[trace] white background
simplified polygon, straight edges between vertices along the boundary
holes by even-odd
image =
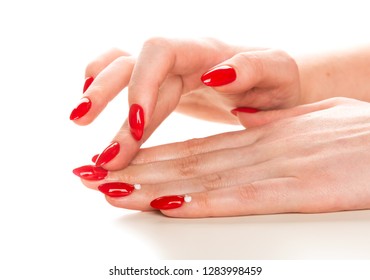
[[[279,215],[197,220],[170,219],[154,213],[142,213],[114,208],[108,204],[100,193],[86,189],[71,172],[73,168],[89,163],[91,156],[101,151],[109,142],[127,115],[126,92],[122,93],[93,124],[87,127],[78,127],[69,121],[69,114],[80,98],[84,77],[84,68],[90,60],[111,47],[118,47],[137,55],[145,39],[155,36],[178,37],[214,37],[230,43],[281,48],[294,55],[367,43],[370,39],[370,17],[367,1],[220,1],[216,0],[180,1],[76,1],[4,1],[0,1],[0,122],[1,126],[0,149],[0,257],[0,279],[71,279],[108,279],[108,268],[132,263],[145,265],[163,259],[369,259],[370,213],[366,211],[313,215]],[[145,146],[203,136],[238,128],[202,122],[174,114],[152,137]],[[174,126],[182,129],[174,132]]]

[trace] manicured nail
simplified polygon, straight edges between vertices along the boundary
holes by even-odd
[[[239,112],[244,113],[256,113],[261,111],[258,109],[246,107],[238,107],[240,108],[236,108],[232,110],[231,109],[231,113],[236,116],[237,116],[238,111]]]
[[[120,144],[117,142],[113,142],[99,155],[95,162],[96,166],[101,166],[109,162],[110,161],[119,153],[120,149]]]
[[[79,119],[85,115],[90,109],[92,104],[91,103],[90,99],[86,97],[85,97],[83,98],[82,98],[76,108],[72,110],[71,114],[70,115],[70,120],[75,120]]]
[[[96,162],[99,156],[99,154],[97,154],[93,156],[91,160],[93,163],[97,163]]]
[[[150,203],[150,206],[156,209],[161,210],[168,210],[178,208],[182,206],[184,202],[190,202],[192,198],[188,195],[184,195],[186,196],[166,196],[160,197],[154,200]]]
[[[107,175],[108,173],[109,172],[101,167],[99,167],[91,165],[85,165],[87,166],[82,166],[77,168],[73,170],[73,173],[77,176],[83,179],[93,181],[98,181],[104,179]]]
[[[130,195],[135,189],[138,190],[142,187],[140,184],[134,184],[134,185],[121,182],[109,182],[98,186],[98,190],[104,194],[111,197],[124,197]]]
[[[138,141],[142,138],[144,129],[144,113],[143,109],[140,105],[136,104],[132,104],[130,108],[129,115],[129,120],[130,130],[133,137]]]
[[[93,77],[89,77],[85,79],[85,82],[83,88],[83,92],[84,94],[86,90],[87,90],[94,80],[94,79]]]
[[[236,71],[230,66],[227,65],[224,65],[213,68],[202,75],[201,80],[205,85],[213,87],[226,85],[236,80]]]

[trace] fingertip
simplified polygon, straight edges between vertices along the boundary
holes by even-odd
[[[111,143],[102,151],[104,152],[100,153],[95,162],[96,166],[102,166],[106,164],[112,160],[117,156],[120,151],[120,143],[115,141]]]
[[[178,218],[189,218],[196,217],[191,209],[187,208],[191,203],[193,199],[192,195],[185,194],[187,195],[172,195],[159,197],[151,201],[150,205],[153,209],[158,210],[164,215],[169,217]]]
[[[223,86],[231,83],[236,80],[237,77],[235,69],[232,66],[228,65],[220,65],[210,69],[201,76],[201,80],[206,86],[215,87]]]
[[[246,113],[251,114],[255,113],[260,112],[260,110],[255,108],[247,107],[239,107],[237,108],[236,108],[232,110],[231,111],[232,114],[236,116],[238,116],[238,113]]]
[[[85,80],[83,88],[83,93],[87,92],[86,91],[90,86],[93,82],[94,80],[94,78],[90,76],[91,77],[87,77]]]
[[[240,124],[244,126],[245,128],[249,128],[257,126],[260,126],[267,123],[268,121],[265,115],[266,111],[261,111],[260,109],[248,107],[239,107],[232,110],[231,111],[232,114],[238,118]]]
[[[131,134],[136,141],[140,141],[141,140],[144,133],[145,122],[144,115],[144,111],[142,107],[138,104],[132,104],[130,107],[129,113],[129,117],[128,117],[130,129]]]
[[[118,137],[114,138],[112,142],[100,153],[95,162],[95,166],[101,166],[108,170],[113,171],[120,170],[125,168],[129,165],[131,161],[135,156],[140,148],[140,143],[131,137],[130,132],[125,129],[124,131],[120,131],[117,135]]]
[[[96,163],[97,160],[99,156],[99,154],[95,154],[91,159],[92,162],[95,163]]]
[[[76,107],[74,108],[70,114],[69,119],[73,121],[77,121],[78,120],[85,116],[90,110],[92,106],[92,104],[91,100],[87,97],[82,97]]]

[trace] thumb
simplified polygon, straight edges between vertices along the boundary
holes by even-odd
[[[237,54],[231,58],[212,68],[202,75],[201,79],[204,84],[211,87],[217,87],[217,91],[227,94],[234,94],[243,93],[255,87],[272,87],[277,85],[279,86],[291,83],[292,79],[297,79],[294,74],[299,72],[295,60],[283,51],[270,49],[266,50],[249,51]]]

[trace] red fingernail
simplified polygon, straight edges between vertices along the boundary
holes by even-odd
[[[77,168],[73,170],[73,173],[77,176],[83,179],[93,181],[98,181],[103,179],[107,176],[108,172],[108,171],[100,167],[95,166],[91,165],[85,165],[87,166],[82,166]]]
[[[83,92],[84,94],[86,90],[87,90],[94,80],[94,79],[93,77],[89,77],[85,79],[85,82],[83,88]]]
[[[97,154],[93,156],[91,160],[94,164],[99,156],[99,154]]]
[[[238,111],[239,112],[244,113],[256,113],[261,111],[258,109],[246,107],[238,107],[240,108],[236,108],[232,110],[231,109],[231,113],[236,116],[237,116]]]
[[[91,102],[89,98],[85,97],[83,98],[82,98],[76,108],[72,110],[71,114],[70,115],[70,120],[76,120],[81,118],[82,117],[90,110],[91,106]]]
[[[102,192],[104,194],[111,197],[122,197],[130,195],[134,190],[135,189],[134,185],[129,184],[120,182],[109,182],[111,183],[106,183],[99,186],[98,185],[98,190]]]
[[[136,104],[132,104],[130,108],[129,115],[129,120],[130,130],[133,137],[138,141],[142,138],[143,133],[144,129],[144,113],[143,109],[140,105]]]
[[[95,162],[96,166],[101,166],[109,162],[110,161],[119,153],[120,149],[120,144],[117,142],[113,142],[99,155]]]
[[[225,65],[224,65],[213,68],[207,72],[202,75],[201,80],[205,85],[213,87],[226,85],[236,80],[236,71],[231,66]]]
[[[156,199],[151,202],[150,205],[152,207],[159,210],[168,210],[178,208],[182,206],[182,205],[185,201],[185,197],[183,196],[164,196]]]

